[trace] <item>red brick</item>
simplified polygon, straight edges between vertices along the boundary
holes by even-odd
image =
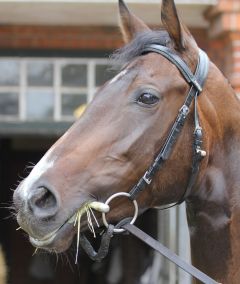
[[[95,49],[113,49],[118,47],[122,42],[117,28],[111,27],[75,27],[43,26],[0,26],[0,48],[7,48],[47,49]]]

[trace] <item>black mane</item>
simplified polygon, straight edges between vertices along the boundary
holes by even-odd
[[[161,30],[157,31],[150,31],[144,32],[137,34],[135,38],[128,44],[119,49],[112,54],[111,58],[113,65],[118,66],[122,66],[126,64],[130,61],[137,57],[142,55],[143,54],[146,47],[150,44],[158,44],[163,46],[167,46],[170,42],[170,38],[168,34],[165,30]]]

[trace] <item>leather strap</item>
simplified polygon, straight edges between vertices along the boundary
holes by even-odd
[[[199,280],[203,283],[208,284],[220,284],[213,279],[190,264],[189,264],[183,260],[177,255],[164,246],[162,244],[151,237],[134,225],[133,225],[129,223],[126,223],[122,225],[122,229],[123,228],[135,236],[149,246],[161,254],[172,262],[192,276]]]
[[[195,97],[194,125],[195,123],[193,150],[192,169],[192,173],[187,187],[181,199],[173,205],[182,203],[187,197],[196,179],[200,163],[202,159],[201,153],[202,137],[202,130],[199,124],[197,109],[197,97],[201,92],[208,74],[209,64],[208,57],[205,52],[199,49],[199,59],[196,71],[194,75],[184,61],[175,53],[169,48],[159,45],[153,44],[145,48],[144,54],[150,52],[158,53],[165,57],[177,67],[183,76],[190,85],[191,86],[188,94],[182,106],[179,110],[179,112],[167,137],[159,153],[151,165],[137,183],[130,191],[131,199],[134,200],[141,191],[148,185],[150,185],[154,176],[168,158],[182,129],[188,115],[190,106]]]
[[[191,71],[184,61],[172,50],[169,48],[168,47],[155,44],[151,44],[145,49],[144,53],[153,52],[160,54],[166,58],[174,64],[179,70],[182,74],[185,79],[190,85],[194,85],[196,89],[200,92],[202,91],[202,87],[197,77],[198,76],[193,75]]]
[[[84,234],[81,234],[80,237],[79,241],[82,248],[86,253],[89,257],[91,259],[94,261],[100,262],[101,260],[105,258],[109,250],[109,247],[111,239],[113,236],[114,225],[109,225],[106,231],[102,236],[100,246],[97,252],[95,250],[87,238]]]

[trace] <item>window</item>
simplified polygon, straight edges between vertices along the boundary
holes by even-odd
[[[117,73],[110,70],[108,61],[104,59],[68,59],[62,58],[58,59],[50,58],[22,58],[14,59],[2,58],[0,61],[0,120],[43,121],[63,121],[74,120],[74,112],[79,106],[87,104],[93,97],[97,88]]]
[[[0,116],[10,117],[17,118],[19,115],[19,100],[18,96],[20,91],[19,85],[20,79],[20,64],[18,61],[14,61],[5,59],[0,61]]]
[[[110,70],[109,65],[103,64],[102,65],[98,64],[97,63],[95,70],[96,82],[96,86],[101,86],[103,83],[112,78],[112,73],[111,68]]]
[[[41,60],[36,60],[34,61],[30,61],[26,62],[26,80],[25,101],[25,116],[27,120],[49,120],[53,119],[54,115],[54,87],[53,76],[54,78],[53,70],[54,70],[52,62]]]

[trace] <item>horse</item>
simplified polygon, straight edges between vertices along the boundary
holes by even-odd
[[[133,206],[128,197],[117,198],[107,206],[104,202],[112,195],[121,192],[128,193],[141,178],[157,156],[164,144],[180,107],[191,87],[175,64],[157,52],[146,48],[153,45],[169,50],[195,74],[198,66],[200,50],[190,32],[180,19],[173,0],[162,0],[161,12],[163,28],[154,32],[140,19],[129,10],[123,0],[119,0],[120,24],[125,46],[116,53],[115,59],[123,67],[118,74],[98,89],[94,98],[80,118],[49,150],[34,168],[28,177],[19,185],[14,194],[14,202],[17,212],[18,224],[28,233],[30,241],[34,246],[48,250],[60,252],[67,250],[79,228],[72,223],[80,221],[77,214],[87,206],[94,210],[104,213],[109,224],[113,224],[133,214]],[[240,205],[240,178],[239,174],[240,162],[240,104],[231,86],[216,66],[211,61],[202,89],[195,84],[201,92],[197,99],[197,104],[191,103],[188,116],[173,146],[168,158],[156,173],[151,182],[145,177],[147,188],[141,191],[136,198],[139,209],[138,215],[144,213],[147,209],[185,201],[189,228],[192,264],[220,283],[237,284],[240,280]],[[195,140],[193,134],[197,111],[197,121],[201,122],[202,140],[201,160],[194,182],[186,194],[192,172]],[[81,232],[88,230],[87,217],[81,221]],[[104,225],[100,214],[95,213],[99,225]]]

